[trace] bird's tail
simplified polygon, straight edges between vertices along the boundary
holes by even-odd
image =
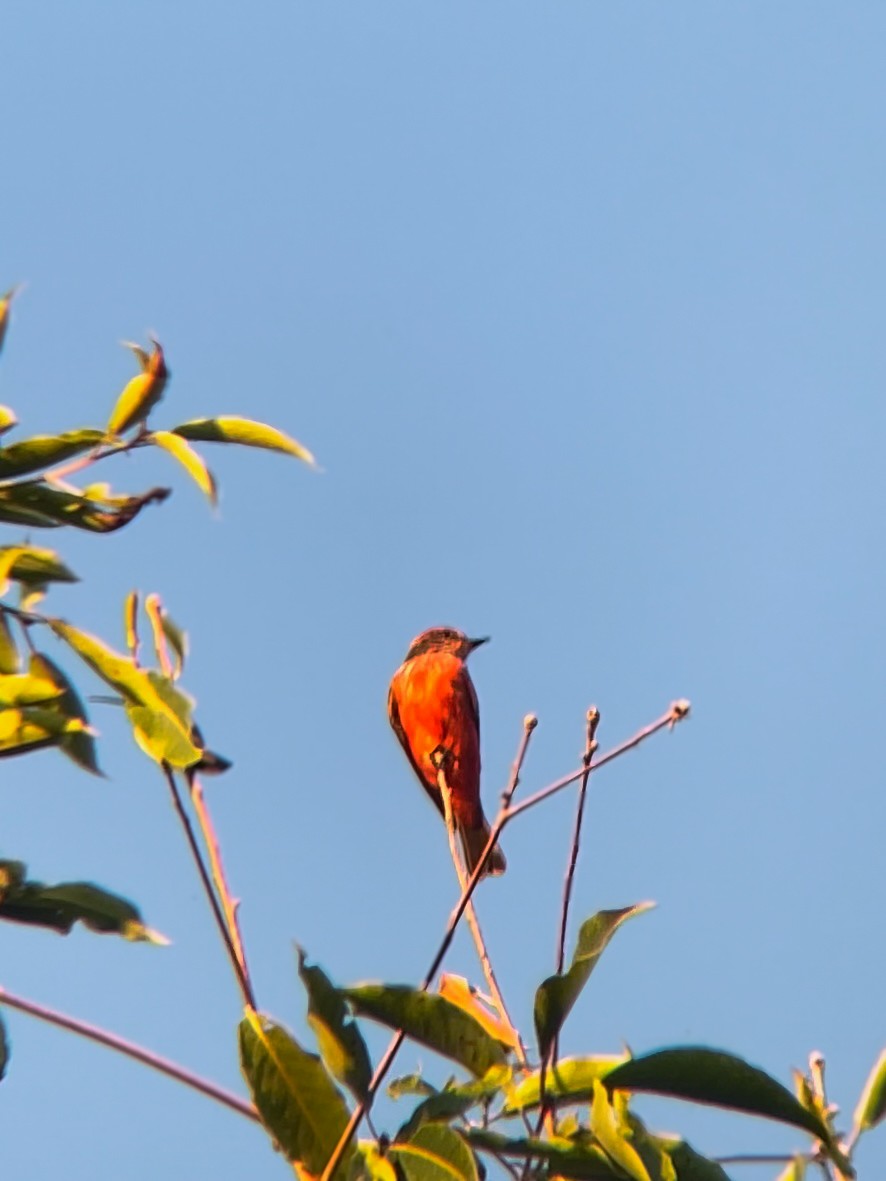
[[[484,819],[480,828],[468,829],[459,825],[459,834],[464,854],[467,871],[470,876],[483,854],[490,832],[488,824]],[[497,843],[492,849],[486,862],[482,876],[497,876],[503,874],[506,868],[506,860],[500,847]]]

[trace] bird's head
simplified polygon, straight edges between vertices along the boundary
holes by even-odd
[[[444,652],[454,655],[463,660],[476,648],[488,641],[489,637],[471,638],[457,629],[449,627],[434,627],[423,632],[413,640],[407,653],[406,660],[430,652]]]

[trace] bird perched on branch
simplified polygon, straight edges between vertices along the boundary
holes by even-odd
[[[473,871],[486,845],[490,830],[480,800],[480,765],[479,709],[476,692],[465,662],[469,654],[489,638],[472,639],[452,627],[434,627],[420,634],[411,644],[404,661],[392,678],[388,698],[388,718],[421,784],[439,811],[445,813],[437,776],[442,766],[451,796],[453,816],[462,845],[468,874]],[[497,844],[488,857],[483,875],[497,875],[505,872],[506,860]]]

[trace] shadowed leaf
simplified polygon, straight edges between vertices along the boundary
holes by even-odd
[[[128,941],[139,941],[160,944],[168,941],[146,927],[137,908],[127,900],[90,883],[74,882],[51,886],[23,879],[23,865],[19,862],[0,861],[0,919],[47,928],[66,935],[78,921],[94,932],[119,934]]]
[[[35,653],[31,658],[29,665],[31,672],[49,679],[59,688],[61,695],[54,704],[56,709],[67,718],[79,720],[83,728],[64,734],[59,744],[59,749],[83,769],[100,776],[104,776],[98,764],[95,740],[89,729],[89,723],[84,704],[75,688],[61,668],[44,653]]]
[[[398,1131],[396,1140],[410,1140],[415,1132],[422,1124],[440,1121],[450,1123],[473,1108],[496,1098],[513,1075],[510,1067],[493,1067],[483,1079],[461,1085],[448,1085],[441,1091],[432,1093],[414,1109],[410,1117]]]
[[[291,1161],[298,1162],[311,1174],[319,1176],[343,1133],[348,1122],[348,1111],[343,1098],[318,1057],[305,1051],[285,1029],[263,1015],[248,1009],[239,1026],[240,1065],[263,1123]],[[343,1179],[355,1148],[350,1145],[335,1175]]]
[[[467,1141],[479,1150],[484,1150],[509,1160],[525,1160],[530,1157],[548,1163],[552,1175],[574,1178],[584,1181],[624,1181],[624,1174],[613,1166],[602,1152],[591,1145],[576,1143],[563,1137],[554,1137],[543,1140],[533,1138],[513,1139],[492,1131],[470,1128],[464,1133]]]
[[[304,951],[297,947],[299,975],[308,993],[308,1020],[315,1035],[324,1062],[335,1079],[347,1087],[358,1101],[368,1098],[372,1067],[365,1043],[355,1022],[349,1018],[346,1004],[321,967],[307,965]]]
[[[445,1056],[458,1061],[478,1077],[483,1077],[492,1066],[505,1064],[506,1056],[502,1045],[489,1035],[476,1020],[443,998],[405,986],[395,985],[367,984],[340,990],[358,1014],[380,1022],[393,1029],[402,1029],[407,1036]]]
[[[60,582],[71,583],[79,581],[78,577],[60,560],[56,552],[50,549],[30,546],[0,547],[0,569],[4,569],[12,580],[28,584],[43,584],[51,582]],[[11,557],[10,564],[6,565],[7,556]]]
[[[605,1088],[654,1093],[718,1106],[761,1116],[799,1127],[828,1143],[831,1138],[827,1127],[811,1112],[805,1109],[787,1089],[763,1071],[734,1055],[705,1047],[687,1047],[669,1048],[631,1059],[608,1073],[605,1078]]]
[[[535,997],[534,1016],[540,1057],[546,1059],[562,1026],[614,933],[627,919],[650,909],[655,904],[645,902],[621,909],[600,911],[584,922],[581,927],[571,965],[566,973],[549,977],[540,985]]]
[[[113,508],[102,507],[100,503],[85,496],[76,494],[39,481],[30,481],[0,486],[0,521],[42,528],[55,528],[67,525],[95,533],[106,533],[115,531],[130,523],[147,504],[163,502],[171,491],[165,488],[154,488],[145,493],[124,498]]]
[[[311,465],[316,464],[313,455],[304,447],[285,433],[268,425],[245,418],[233,416],[219,416],[221,417],[193,420],[173,428],[174,433],[188,440],[237,444],[276,451],[296,457]]]

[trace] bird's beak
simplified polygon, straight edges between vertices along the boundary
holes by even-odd
[[[469,645],[469,652],[473,651],[480,646],[486,643],[491,639],[487,635],[486,637],[474,638],[469,639],[468,643]]]

